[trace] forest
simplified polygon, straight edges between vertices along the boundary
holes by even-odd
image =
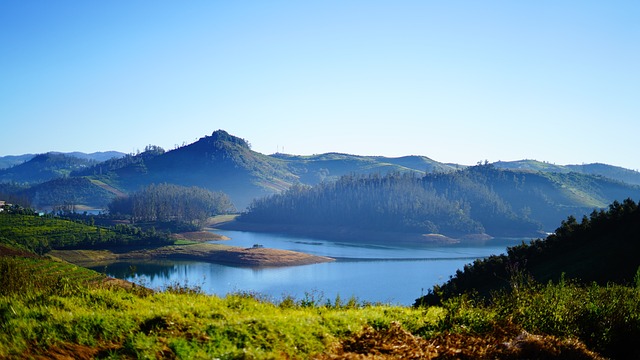
[[[517,212],[494,191],[483,172],[489,168],[481,167],[452,173],[429,174],[422,176],[412,173],[401,173],[358,175],[347,175],[334,182],[324,182],[312,187],[297,184],[283,193],[256,200],[249,207],[239,218],[240,222],[257,223],[320,225],[330,227],[350,227],[372,230],[423,233],[437,233],[455,237],[471,234],[489,233],[494,236],[506,236],[518,234],[537,234],[541,227],[539,223],[528,217],[528,212]]]
[[[417,300],[415,304],[436,304],[462,293],[475,294],[482,298],[487,298],[494,292],[502,290],[510,286],[510,281],[516,276],[528,282],[544,283],[549,281],[558,282],[565,278],[587,284],[593,282],[603,285],[610,283],[629,284],[639,280],[640,261],[638,255],[640,251],[640,243],[637,238],[640,233],[640,205],[629,198],[621,202],[615,201],[605,210],[593,211],[589,216],[585,216],[579,221],[573,216],[567,217],[555,231],[544,239],[539,239],[506,249],[508,253],[477,260],[460,270],[445,284],[437,286],[425,296]]]
[[[193,224],[200,227],[211,216],[230,213],[236,210],[227,195],[221,192],[214,192],[198,187],[187,187],[164,183],[162,184],[152,184],[127,196],[116,198],[109,203],[108,207],[110,215],[127,215],[132,222],[173,222]]]
[[[317,226],[326,228],[345,227],[381,231],[420,233],[437,233],[453,237],[484,233],[496,237],[535,237],[551,231],[568,215],[580,217],[605,207],[615,199],[622,199],[640,194],[640,188],[600,176],[570,173],[525,172],[497,168],[491,164],[480,164],[456,171],[428,173],[421,175],[414,172],[393,172],[385,175],[375,174],[352,174],[343,176],[334,182],[326,181],[312,187],[300,184],[294,186],[285,192],[254,200],[238,220],[245,223]]]

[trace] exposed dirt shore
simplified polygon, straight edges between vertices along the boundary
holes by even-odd
[[[142,259],[171,259],[194,260],[246,267],[278,267],[303,265],[334,261],[333,258],[318,256],[293,251],[265,248],[247,248],[235,247],[217,244],[203,243],[202,244],[166,246],[157,248],[140,249],[129,251],[95,250],[52,250],[48,255],[82,266],[119,261]]]

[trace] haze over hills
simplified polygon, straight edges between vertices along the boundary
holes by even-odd
[[[156,146],[148,146],[143,153],[114,157],[102,162],[81,159],[76,156],[53,153],[39,155],[21,164],[0,171],[0,194],[11,194],[29,198],[36,207],[75,203],[103,209],[111,199],[152,184],[169,183],[185,186],[195,186],[226,193],[238,209],[242,210],[257,198],[279,193],[295,184],[313,185],[335,181],[346,175],[360,175],[398,173],[421,177],[427,174],[427,179],[440,179],[432,185],[437,191],[447,195],[450,201],[461,201],[472,205],[479,191],[488,195],[507,209],[504,213],[531,219],[548,230],[572,212],[587,213],[596,208],[604,207],[612,201],[639,196],[640,173],[606,164],[570,165],[563,166],[530,160],[493,163],[491,173],[485,172],[484,178],[462,170],[474,168],[462,165],[441,163],[424,156],[409,156],[394,158],[331,153],[305,156],[276,153],[267,155],[253,151],[247,141],[219,130],[190,144],[168,151]],[[473,208],[476,213],[481,207],[479,197]],[[101,153],[111,157],[122,153]],[[81,177],[87,181],[78,182]]]
[[[429,173],[424,175],[391,173],[383,177],[377,174],[344,176],[335,182],[322,184],[312,187],[294,187],[286,192],[256,201],[240,219],[240,223],[229,225],[237,229],[257,229],[262,231],[291,232],[309,235],[318,230],[329,236],[343,240],[350,238],[402,238],[418,240],[415,236],[408,237],[387,232],[418,234],[436,233],[456,238],[480,234],[501,237],[541,236],[541,231],[550,232],[570,214],[579,218],[607,205],[613,199],[640,198],[640,187],[599,176],[574,173],[547,173],[498,169],[490,163],[444,173]]]
[[[612,165],[598,163],[577,165],[559,165],[533,160],[521,160],[517,161],[506,162],[500,161],[493,163],[496,167],[506,169],[565,173],[576,172],[586,174],[598,175],[625,182],[631,184],[640,185],[640,172]]]
[[[109,151],[88,153],[78,152],[65,153],[52,151],[47,154],[61,154],[72,157],[88,160],[93,160],[99,162],[105,161],[112,158],[117,158],[125,156],[124,153],[116,151]],[[5,169],[22,164],[34,158],[37,154],[24,154],[20,155],[14,155],[0,156],[0,169]]]

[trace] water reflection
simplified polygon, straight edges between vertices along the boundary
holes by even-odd
[[[326,299],[334,299],[338,294],[343,298],[355,297],[362,301],[391,303],[409,305],[426,290],[445,281],[458,270],[475,259],[504,252],[506,247],[520,243],[523,239],[496,239],[492,241],[465,245],[438,247],[428,245],[396,246],[369,244],[337,243],[323,240],[255,233],[231,231],[215,231],[233,239],[222,243],[235,246],[250,247],[257,243],[268,247],[299,251],[338,258],[338,262],[279,268],[243,268],[200,262],[178,261],[156,261],[122,262],[108,265],[105,272],[112,276],[137,282],[149,287],[159,289],[177,283],[201,287],[206,293],[224,295],[231,292],[246,291],[257,292],[278,300],[287,295],[300,299],[311,292],[323,295]],[[96,271],[104,271],[104,267],[97,267]]]

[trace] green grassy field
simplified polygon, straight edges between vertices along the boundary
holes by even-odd
[[[162,292],[153,292],[139,286],[109,283],[104,275],[69,264],[36,257],[4,256],[0,258],[0,358],[27,358],[65,356],[76,358],[287,359],[382,358],[516,358],[525,357],[589,359],[599,358],[594,351],[612,358],[638,357],[634,339],[640,336],[640,291],[637,287],[613,286],[580,286],[570,283],[540,285],[524,281],[514,284],[512,291],[497,294],[487,303],[480,303],[465,295],[447,301],[442,306],[417,308],[360,303],[355,300],[324,299],[316,294],[308,294],[302,299],[266,299],[256,294],[240,293],[221,297],[202,294],[198,288],[175,284]]]

